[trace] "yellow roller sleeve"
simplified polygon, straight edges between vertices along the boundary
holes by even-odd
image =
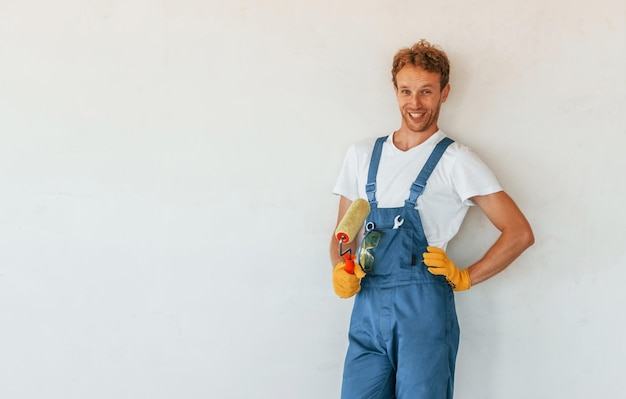
[[[361,198],[359,198],[353,201],[337,226],[335,233],[336,238],[343,243],[349,243],[353,241],[362,227],[370,211],[370,206],[368,201]]]
[[[342,298],[348,298],[353,296],[360,291],[360,279],[366,276],[361,267],[355,263],[354,274],[349,273],[345,271],[345,262],[339,262],[334,268],[332,276],[334,290],[337,295]]]
[[[467,269],[461,270],[448,258],[444,250],[436,247],[429,246],[423,255],[424,259],[424,262],[428,267],[429,272],[435,275],[440,275],[444,276],[454,291],[468,290],[471,286],[471,280]]]

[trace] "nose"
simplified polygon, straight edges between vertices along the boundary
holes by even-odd
[[[415,95],[412,95],[409,102],[411,106],[415,107],[416,108],[420,108],[418,107],[422,104],[421,103],[419,96],[417,94],[413,94]]]

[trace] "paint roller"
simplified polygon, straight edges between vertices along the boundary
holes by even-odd
[[[339,223],[335,231],[335,235],[339,243],[339,252],[346,260],[345,271],[351,274],[354,274],[354,262],[355,256],[352,255],[350,249],[344,252],[341,245],[350,243],[355,239],[362,227],[370,211],[370,206],[368,201],[361,198],[354,200],[351,204]]]

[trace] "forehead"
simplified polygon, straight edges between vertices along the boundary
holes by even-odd
[[[406,87],[418,85],[421,86],[427,85],[438,86],[440,83],[440,74],[436,72],[429,72],[420,67],[411,65],[406,65],[396,74],[396,79],[398,87]]]

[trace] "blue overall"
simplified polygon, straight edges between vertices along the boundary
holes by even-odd
[[[345,361],[341,397],[347,399],[452,399],[455,364],[459,339],[459,328],[455,308],[453,292],[444,277],[431,274],[423,262],[423,253],[428,245],[416,205],[417,199],[422,193],[429,177],[445,150],[453,141],[447,137],[439,142],[412,186],[404,206],[396,208],[378,208],[376,198],[376,176],[386,136],[376,140],[370,164],[366,190],[371,210],[366,222],[366,228],[382,233],[377,246],[369,251],[374,257],[374,266],[361,281],[361,291],[356,295],[350,323],[349,345]]]

